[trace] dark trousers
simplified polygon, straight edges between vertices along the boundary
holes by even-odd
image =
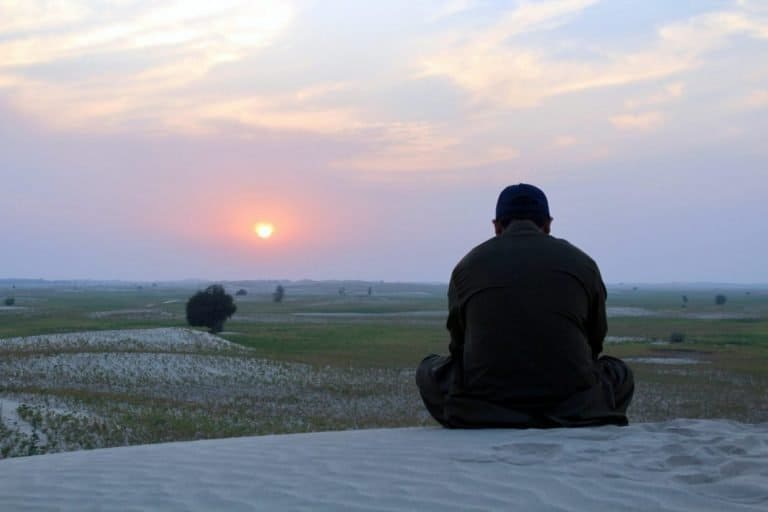
[[[454,378],[455,366],[452,357],[432,354],[422,361],[416,372],[416,382],[425,406],[436,421],[447,427],[468,428],[502,427],[509,428],[529,428],[574,427],[610,424],[617,425],[627,425],[626,411],[634,394],[634,378],[631,370],[622,360],[604,355],[595,362],[600,380],[593,388],[578,392],[555,406],[545,409],[520,409],[475,398],[470,395],[452,397],[451,388]]]

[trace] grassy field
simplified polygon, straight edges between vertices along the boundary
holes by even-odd
[[[276,282],[225,283],[230,294],[244,288],[249,294],[237,298],[238,311],[226,325],[221,337],[236,344],[237,350],[220,350],[214,338],[198,338],[203,332],[185,330],[184,302],[203,284],[185,283],[61,283],[0,281],[0,298],[13,297],[13,306],[0,306],[0,455],[9,456],[106,446],[239,435],[372,427],[434,424],[423,409],[413,382],[414,368],[425,354],[447,350],[445,285],[347,282],[287,282],[284,303],[274,303],[271,298]],[[606,353],[627,359],[636,373],[637,391],[630,413],[631,421],[652,421],[680,417],[727,418],[750,422],[768,421],[768,288],[697,286],[639,287],[621,285],[609,288],[609,334]],[[714,304],[717,293],[727,296],[726,304]],[[157,337],[179,340],[156,344]]]

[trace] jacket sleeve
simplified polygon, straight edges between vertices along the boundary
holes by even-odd
[[[462,316],[459,298],[454,279],[452,278],[449,285],[448,296],[448,317],[446,325],[450,335],[449,351],[454,360],[461,361],[463,357],[464,341],[464,322]]]
[[[607,291],[600,275],[599,270],[596,269],[596,283],[591,301],[590,310],[587,326],[588,341],[593,353],[593,358],[597,359],[600,354],[603,350],[603,344],[605,336],[607,332],[607,324],[606,307]]]

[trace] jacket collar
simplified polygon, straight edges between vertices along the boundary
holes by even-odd
[[[512,220],[503,232],[502,235],[507,236],[512,236],[520,234],[545,234],[533,221],[527,220]]]

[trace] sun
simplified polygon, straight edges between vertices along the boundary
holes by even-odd
[[[254,226],[254,231],[259,238],[263,239],[267,239],[271,237],[274,232],[274,226],[269,223],[259,223]]]

